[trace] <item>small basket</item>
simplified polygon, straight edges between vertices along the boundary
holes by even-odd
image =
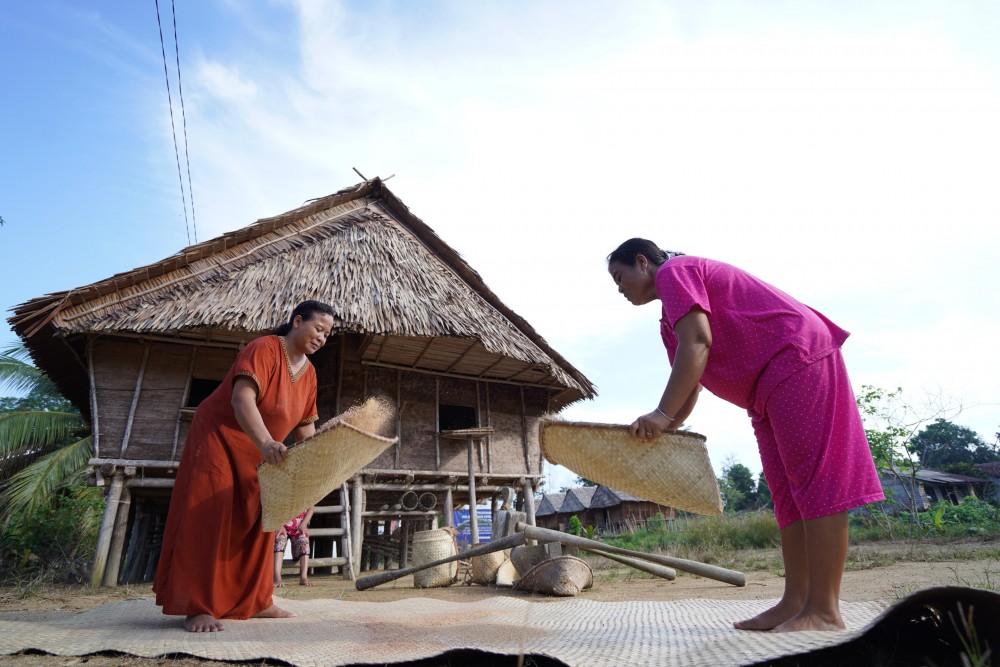
[[[589,480],[658,504],[705,515],[722,514],[723,506],[716,477],[710,461],[704,436],[686,431],[669,431],[654,440],[645,440],[630,436],[626,426],[550,420],[540,422],[539,435],[542,452],[548,461],[561,465]]]
[[[455,536],[446,529],[434,529],[436,530],[421,531],[414,533],[412,547],[414,567],[445,558],[457,555],[458,551]],[[421,588],[430,588],[448,586],[456,579],[458,568],[458,560],[418,571],[413,574],[414,587]]]
[[[471,562],[471,581],[476,584],[489,586],[496,584],[497,573],[507,557],[504,551],[500,551],[472,557]]]

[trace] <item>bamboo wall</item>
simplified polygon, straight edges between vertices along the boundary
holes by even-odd
[[[537,424],[547,408],[548,394],[542,389],[361,365],[360,349],[363,338],[357,334],[333,337],[325,348],[311,357],[317,371],[320,423],[370,395],[381,394],[398,406],[400,445],[388,449],[370,468],[453,472],[468,475],[467,443],[438,437],[438,404],[472,408],[478,426],[494,427],[494,433],[484,439],[473,460],[478,473],[541,475],[541,460]],[[187,401],[193,378],[222,381],[238,353],[235,347],[217,347],[110,337],[97,337],[90,342],[93,378],[92,400],[96,403],[97,458],[165,461],[179,460],[193,410],[181,410]]]

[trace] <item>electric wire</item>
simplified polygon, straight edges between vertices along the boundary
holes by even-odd
[[[181,193],[185,224],[187,235],[188,245],[191,245],[191,232],[187,212],[187,207],[185,191],[180,164],[175,125],[168,71],[158,0],[154,0],[156,8],[157,21],[161,45],[161,53],[164,66],[164,71],[167,89],[168,101],[177,169]]]
[[[171,0],[171,4],[173,23],[176,65],[179,97],[181,109],[185,152],[185,159],[188,182],[188,194],[190,199],[191,213],[191,222],[195,244],[198,242],[198,236],[193,189],[190,168],[187,127],[186,120],[186,112],[183,93],[179,55],[179,45],[177,31],[177,27],[175,5],[175,0]]]

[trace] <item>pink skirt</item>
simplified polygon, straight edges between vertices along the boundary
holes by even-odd
[[[837,349],[829,355],[810,364],[779,383],[767,399],[763,414],[749,409],[767,484],[772,496],[779,529],[800,520],[816,519],[885,498],[871,454],[860,415],[841,352]]]

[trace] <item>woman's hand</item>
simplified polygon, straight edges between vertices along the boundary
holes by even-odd
[[[271,439],[257,445],[258,449],[265,460],[269,463],[276,464],[281,462],[284,458],[287,448],[284,444]]]
[[[634,437],[638,437],[645,440],[651,440],[658,437],[667,431],[673,428],[671,420],[655,410],[651,412],[641,416],[632,423],[629,427],[629,433]]]

